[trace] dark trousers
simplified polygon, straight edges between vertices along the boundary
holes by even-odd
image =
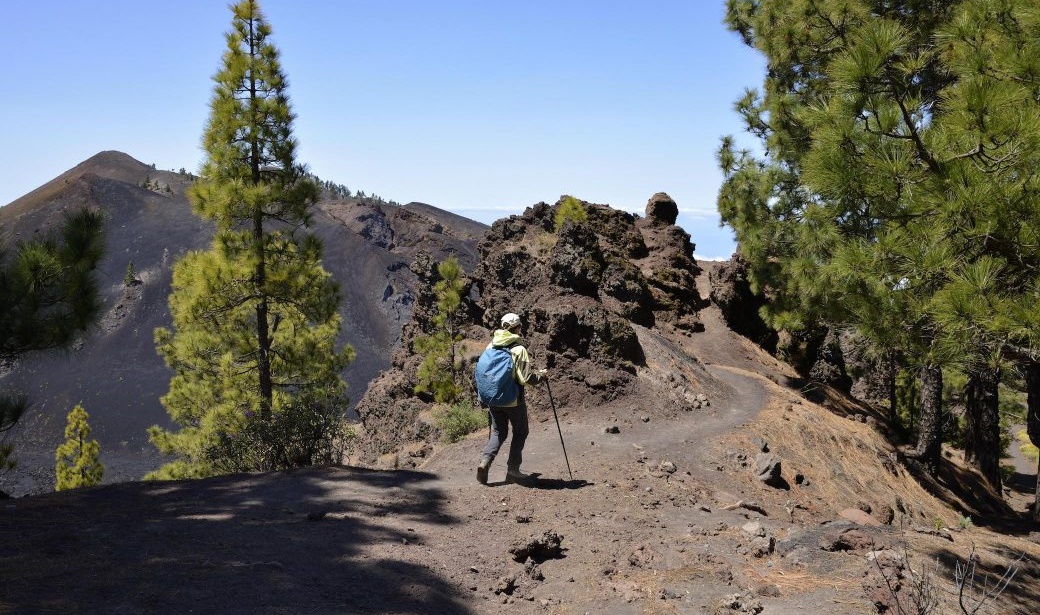
[[[516,407],[494,407],[490,408],[491,422],[491,433],[488,443],[483,452],[483,457],[493,460],[496,456],[509,433],[509,428],[512,424],[513,432],[506,467],[519,470],[522,463],[522,452],[529,432],[527,408],[522,393]]]

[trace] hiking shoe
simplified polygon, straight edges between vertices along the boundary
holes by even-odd
[[[508,469],[506,475],[506,482],[508,483],[529,486],[535,484],[536,480],[535,476],[524,474],[518,469]]]
[[[491,459],[483,458],[477,467],[477,479],[480,484],[486,485],[488,481],[488,471],[491,464]]]

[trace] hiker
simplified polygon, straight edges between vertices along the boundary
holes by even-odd
[[[522,452],[529,432],[527,409],[524,397],[524,389],[527,384],[539,384],[546,379],[547,370],[532,371],[528,352],[519,334],[521,322],[517,314],[509,313],[501,318],[501,329],[495,330],[491,342],[478,361],[476,375],[478,393],[481,403],[489,407],[491,422],[491,434],[477,468],[477,479],[482,485],[487,483],[489,468],[509,433],[510,423],[513,429],[507,462],[506,483],[530,484],[533,478],[521,472]]]

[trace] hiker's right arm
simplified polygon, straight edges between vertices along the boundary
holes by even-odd
[[[544,380],[544,376],[537,372],[531,371],[529,354],[525,348],[521,346],[517,346],[512,349],[514,360],[514,376],[517,382],[525,387],[528,384],[539,384]]]

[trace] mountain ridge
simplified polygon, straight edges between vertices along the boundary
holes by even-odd
[[[101,321],[68,351],[25,356],[0,376],[0,386],[11,391],[28,393],[34,406],[10,435],[21,467],[0,479],[0,490],[18,494],[52,489],[53,450],[62,439],[64,417],[74,404],[82,402],[90,415],[92,427],[102,446],[102,460],[109,469],[107,480],[135,480],[160,462],[144,432],[151,424],[170,424],[159,402],[172,375],[154,349],[153,329],[170,324],[167,305],[173,264],[185,251],[209,248],[213,224],[194,215],[184,193],[194,179],[187,174],[155,169],[119,151],[103,151],[0,209],[0,237],[10,244],[56,227],[66,212],[83,207],[97,208],[105,213],[106,251],[97,271],[105,306]],[[344,328],[342,339],[356,347],[358,359],[344,372],[353,405],[363,392],[367,382],[387,364],[400,332],[400,323],[410,315],[415,277],[407,266],[422,249],[440,258],[453,253],[472,267],[476,242],[485,226],[423,204],[394,206],[363,199],[321,200],[314,209],[311,231],[325,243],[324,264],[341,286],[345,299],[340,311]],[[359,232],[365,225],[363,217],[397,237],[396,243],[380,246]],[[131,261],[141,284],[128,287],[122,283]],[[142,187],[147,183],[160,188],[155,190]]]

